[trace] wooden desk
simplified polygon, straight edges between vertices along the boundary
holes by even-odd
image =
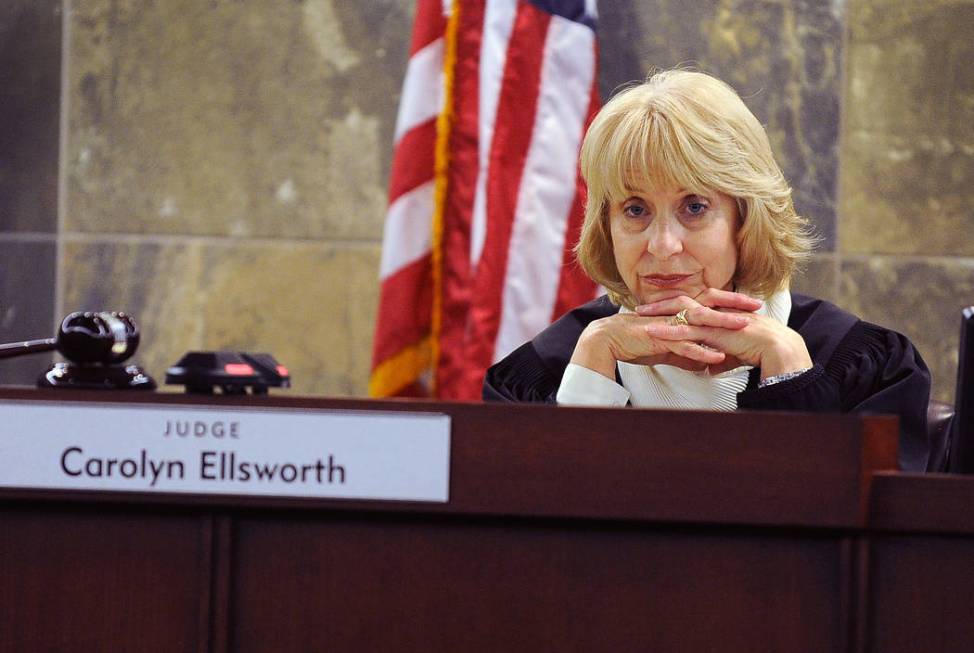
[[[866,650],[887,652],[942,651],[974,651],[974,479],[968,476],[880,473],[874,479],[869,523],[868,580],[869,591],[866,597]]]
[[[284,651],[297,650],[494,651],[585,650],[855,651],[879,641],[869,629],[885,625],[885,586],[865,584],[885,574],[883,553],[869,548],[873,471],[894,466],[896,435],[893,419],[840,416],[579,409],[546,407],[279,398],[214,398],[205,402],[222,406],[270,405],[297,411],[334,409],[433,410],[452,416],[450,502],[443,504],[0,489],[0,650]],[[106,401],[106,395],[4,390],[0,400]],[[111,401],[183,405],[200,402],[183,395],[111,395]]]

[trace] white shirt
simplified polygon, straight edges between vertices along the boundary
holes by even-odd
[[[668,365],[642,365],[619,362],[617,366],[622,386],[591,369],[571,363],[567,366],[556,396],[557,404],[584,406],[625,406],[628,402],[637,407],[704,409],[731,411],[737,409],[737,394],[746,388],[750,366],[743,366],[711,377],[708,370],[692,372]],[[791,309],[791,296],[787,288],[772,295],[757,312],[787,325]],[[619,313],[632,312],[622,306]]]

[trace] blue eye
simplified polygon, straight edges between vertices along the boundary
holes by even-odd
[[[623,214],[632,218],[643,218],[647,213],[646,208],[642,205],[638,203],[631,203],[623,206]]]
[[[701,198],[694,196],[687,199],[684,205],[686,213],[691,216],[695,217],[703,215],[709,209],[707,202]]]

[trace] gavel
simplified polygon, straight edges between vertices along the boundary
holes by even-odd
[[[56,351],[72,362],[83,365],[111,365],[119,363],[130,357],[138,347],[140,336],[139,329],[131,317],[121,312],[74,312],[63,318],[56,337],[51,338],[4,344],[0,344],[0,359],[41,352]]]
[[[121,363],[133,355],[139,345],[140,333],[134,320],[124,312],[73,312],[63,319],[55,338],[0,344],[0,359],[41,352],[58,351],[69,363],[55,362],[38,380],[36,385],[43,387],[103,390],[155,390],[156,382],[138,365]]]

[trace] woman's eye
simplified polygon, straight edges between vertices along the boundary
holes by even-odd
[[[645,216],[647,212],[645,207],[643,205],[636,203],[623,205],[623,214],[632,218],[641,218]]]
[[[704,201],[693,199],[686,202],[685,207],[687,213],[692,216],[699,216],[706,212],[708,205]]]

